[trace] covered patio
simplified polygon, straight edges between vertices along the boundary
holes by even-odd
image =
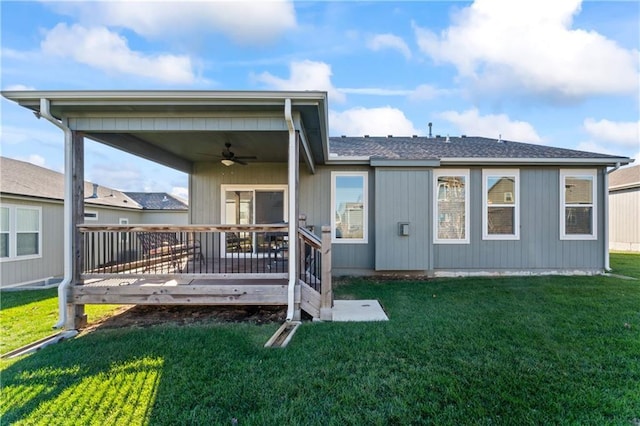
[[[312,173],[327,157],[327,105],[325,92],[89,91],[10,91],[2,94],[63,130],[65,143],[65,278],[60,286],[61,322],[69,329],[80,327],[85,322],[84,305],[91,303],[140,304],[210,304],[287,305],[287,320],[300,319],[302,310],[316,318],[330,320],[333,302],[331,287],[331,240],[329,226],[308,230],[299,209],[299,172]],[[121,224],[88,226],[84,221],[84,172],[84,138],[90,139],[189,174],[190,178],[190,226]],[[282,171],[287,181],[255,190],[246,188],[247,184],[259,185],[261,177],[250,172],[254,164]],[[206,182],[195,177],[221,166],[230,171]],[[280,207],[257,208],[261,198],[274,198]],[[234,179],[233,168],[245,168],[245,180]]]

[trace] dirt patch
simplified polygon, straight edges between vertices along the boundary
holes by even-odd
[[[163,324],[169,324],[181,326],[212,323],[235,323],[242,322],[258,324],[283,323],[286,318],[286,307],[280,306],[240,306],[236,307],[226,306],[191,306],[169,305],[138,305],[131,307],[121,307],[114,315],[93,323],[83,330],[82,333],[90,332],[99,328],[106,329],[129,327],[143,328]]]

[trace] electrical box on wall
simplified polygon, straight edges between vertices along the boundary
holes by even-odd
[[[399,222],[398,225],[398,231],[400,236],[409,236],[409,223],[407,222]]]

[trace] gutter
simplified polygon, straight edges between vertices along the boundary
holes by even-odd
[[[297,198],[297,185],[296,172],[297,162],[296,137],[290,98],[286,98],[284,112],[289,134],[288,149],[288,172],[289,194],[288,228],[289,238],[288,246],[289,253],[288,272],[289,276],[288,287],[288,304],[286,321],[291,321],[295,314],[295,287],[297,283],[296,265],[297,253],[297,216],[296,212]]]
[[[67,314],[66,310],[67,300],[67,292],[72,279],[73,262],[72,251],[73,228],[72,219],[73,214],[72,205],[72,200],[73,178],[71,171],[73,167],[72,133],[70,128],[62,121],[58,120],[51,115],[50,110],[50,100],[41,97],[39,117],[43,117],[61,129],[64,133],[65,172],[64,177],[64,223],[63,227],[64,239],[64,273],[62,282],[58,286],[58,297],[59,319],[53,328],[62,328],[65,324],[67,320]]]
[[[621,167],[621,163],[619,162],[610,170],[605,170],[603,182],[604,190],[604,231],[603,235],[604,243],[604,267],[606,273],[611,271],[610,265],[609,246],[609,193],[608,182],[609,174],[617,170]]]

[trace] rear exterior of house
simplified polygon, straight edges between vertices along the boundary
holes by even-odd
[[[604,185],[605,167],[536,165],[498,166],[492,164],[446,167],[429,164],[375,161],[370,165],[330,165],[317,167],[314,174],[300,173],[300,212],[306,216],[306,225],[317,232],[323,224],[332,224],[332,267],[334,276],[386,274],[401,275],[530,274],[561,273],[599,273],[605,269]],[[216,163],[198,163],[191,178],[192,223],[233,223],[222,207],[229,193],[238,190],[248,192],[281,191],[286,194],[287,180],[285,165],[257,165],[236,169],[230,177],[225,167]],[[445,143],[444,139],[428,141],[414,138],[413,143]],[[341,138],[330,138],[331,145],[341,143]],[[394,144],[393,138],[384,138],[384,142]],[[350,143],[359,144],[354,137]]]
[[[608,169],[631,162],[629,158],[478,137],[329,137],[327,96],[325,92],[273,92],[139,91],[72,92],[3,92],[5,96],[44,117],[63,130],[67,152],[69,196],[66,235],[73,247],[65,258],[72,263],[66,326],[82,323],[84,303],[205,304],[287,304],[287,319],[299,318],[302,310],[320,319],[331,319],[333,302],[331,275],[428,275],[598,273],[608,269],[607,194]],[[85,137],[189,174],[189,221],[183,226],[135,225],[91,226],[79,219],[84,216],[83,193],[78,190],[83,174]],[[107,246],[111,257],[92,264],[91,252]],[[137,243],[124,256],[114,243],[123,238]]]

